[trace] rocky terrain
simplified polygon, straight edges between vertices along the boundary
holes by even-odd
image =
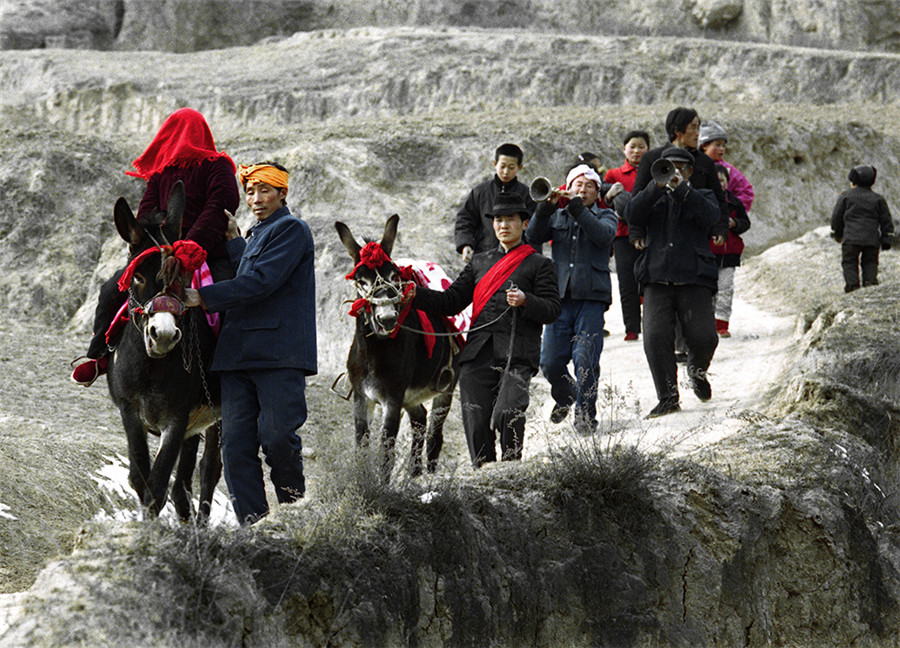
[[[4,367],[0,404],[0,504],[18,503],[14,525],[0,508],[0,589],[18,598],[3,646],[208,645],[892,645],[900,624],[900,560],[896,510],[897,261],[884,254],[882,286],[843,298],[835,286],[836,246],[820,233],[851,166],[867,162],[879,168],[878,190],[900,211],[900,62],[895,1],[855,3],[691,0],[672,8],[657,2],[605,2],[602,15],[579,2],[434,3],[32,2],[1,1],[0,9],[0,186],[0,361]],[[676,105],[691,105],[729,131],[729,159],[749,177],[757,191],[740,289],[755,306],[800,322],[765,399],[707,422],[719,440],[688,456],[635,451],[628,435],[621,444],[568,440],[572,448],[477,476],[450,463],[433,482],[397,482],[384,491],[361,486],[354,466],[332,465],[349,435],[346,410],[326,391],[344,361],[351,325],[341,318],[349,261],[332,228],[338,217],[360,234],[377,235],[389,213],[401,214],[398,254],[438,260],[452,276],[461,266],[450,246],[454,207],[490,169],[490,153],[501,141],[517,141],[527,151],[523,179],[562,177],[573,154],[587,149],[618,166],[622,133],[644,127],[661,143],[664,114]],[[75,393],[65,383],[68,362],[83,345],[97,287],[121,262],[125,248],[111,226],[112,205],[120,194],[136,205],[141,183],[123,174],[168,113],[186,104],[204,112],[220,145],[239,163],[276,158],[292,171],[289,204],[309,222],[316,240],[321,366],[312,391],[313,498],[284,510],[252,534],[90,520],[129,504],[98,489],[95,472],[125,447],[102,387]],[[609,406],[641,436],[632,403]],[[177,620],[153,611],[166,599],[184,602]],[[457,440],[447,456],[463,457],[457,418],[450,418]]]
[[[71,47],[93,49],[191,51],[252,44],[267,35],[287,35],[297,32],[331,28],[417,26],[501,29],[520,28],[574,34],[698,36],[764,43],[815,46],[842,49],[900,51],[900,32],[897,25],[898,0],[869,0],[848,4],[833,0],[689,0],[675,4],[661,0],[610,0],[601,4],[575,0],[506,0],[482,3],[458,0],[396,2],[392,0],[244,0],[3,0],[0,4],[0,49]]]

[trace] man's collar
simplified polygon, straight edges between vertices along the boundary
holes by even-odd
[[[507,250],[498,242],[497,250],[502,254],[505,254],[511,251],[524,244],[525,244],[525,240],[520,240],[520,242],[514,246]]]
[[[248,232],[248,236],[252,235],[257,228],[262,228],[286,216],[290,215],[290,209],[286,206],[282,206],[262,221],[258,221],[252,226]]]

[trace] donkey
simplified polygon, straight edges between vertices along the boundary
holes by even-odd
[[[112,400],[120,411],[129,446],[129,482],[151,515],[156,517],[165,505],[170,477],[178,461],[171,497],[177,513],[183,521],[191,517],[191,485],[200,438],[205,430],[205,445],[200,467],[200,502],[197,514],[199,522],[208,518],[213,493],[222,471],[218,422],[220,407],[219,383],[208,372],[216,342],[215,336],[201,309],[186,309],[179,298],[188,279],[184,276],[164,280],[163,263],[173,250],[168,242],[179,239],[185,200],[183,184],[179,180],[170,191],[167,212],[154,213],[143,224],[138,222],[124,198],[119,198],[113,211],[117,232],[128,244],[130,262],[134,264],[134,273],[128,287],[128,310],[130,321],[122,330],[108,366],[108,386]],[[151,466],[147,433],[160,437],[159,448]]]
[[[442,318],[428,318],[431,328],[442,336],[433,336],[433,349],[422,333],[401,327],[401,319],[407,306],[400,269],[389,258],[396,237],[399,215],[388,217],[380,244],[371,243],[367,246],[379,245],[384,254],[379,256],[380,264],[373,268],[361,262],[361,248],[346,225],[338,221],[335,225],[341,241],[356,265],[351,275],[359,298],[355,303],[359,308],[355,334],[347,360],[347,374],[353,395],[353,409],[357,445],[367,444],[369,436],[369,416],[377,402],[383,410],[382,439],[385,472],[389,473],[393,465],[395,444],[402,410],[406,411],[412,427],[411,474],[416,477],[422,473],[422,448],[427,438],[425,453],[428,472],[434,472],[443,443],[443,425],[448,414],[458,376],[458,365],[449,327]],[[430,399],[432,403],[430,421],[423,403]]]

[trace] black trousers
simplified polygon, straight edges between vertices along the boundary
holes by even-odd
[[[878,285],[877,275],[878,271],[879,251],[879,246],[867,246],[849,243],[842,243],[841,252],[841,259],[843,275],[845,283],[845,292],[849,292],[860,287],[860,268],[862,272],[862,286]]]
[[[99,294],[92,327],[92,337],[86,355],[96,360],[107,353],[107,345],[105,335],[116,314],[127,299],[127,293],[119,291],[117,283],[125,268],[120,268],[112,277],[102,284]],[[222,258],[207,260],[214,282],[235,278],[234,270],[229,260]]]
[[[718,343],[718,335],[715,328],[715,317],[712,299],[713,291],[709,288],[694,284],[683,285],[647,284],[644,288],[643,317],[644,332],[643,345],[659,400],[678,399],[677,370],[675,358],[675,338],[676,322],[680,323],[688,355],[688,373],[696,369],[707,371]]]
[[[640,288],[634,272],[634,265],[640,253],[629,241],[627,236],[615,238],[613,244],[615,263],[623,320],[626,332],[641,333],[641,311]]]
[[[513,364],[504,378],[506,358],[493,358],[492,344],[487,343],[474,359],[461,365],[459,383],[463,425],[473,466],[477,468],[487,462],[496,461],[497,457],[495,448],[496,432],[500,435],[501,456],[503,460],[521,460],[524,436],[525,414],[529,404],[529,382],[536,372],[532,367]],[[492,418],[497,422],[496,429],[492,424]]]

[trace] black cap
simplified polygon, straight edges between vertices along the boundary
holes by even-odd
[[[862,165],[852,168],[848,176],[849,181],[858,186],[865,187],[871,187],[875,182],[877,171],[874,167],[866,165]]]
[[[693,168],[694,162],[694,158],[690,151],[676,146],[672,146],[664,150],[661,155],[661,158],[673,161],[679,161],[689,163]]]
[[[527,219],[529,215],[529,211],[522,197],[517,194],[502,192],[495,197],[495,202],[491,211],[491,216],[499,216],[516,214],[520,214],[523,220]]]

